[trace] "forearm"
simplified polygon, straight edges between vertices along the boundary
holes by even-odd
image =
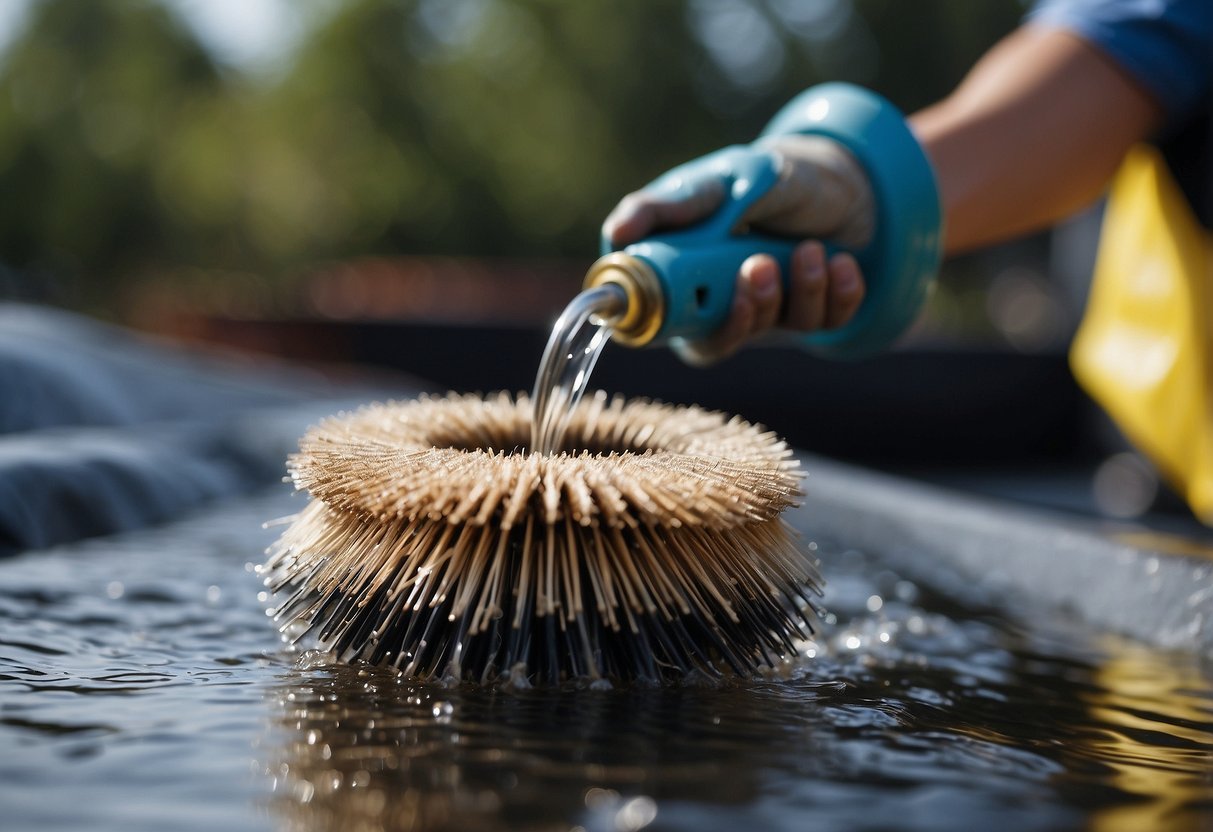
[[[1042,228],[1077,211],[1099,197],[1128,148],[1154,131],[1161,114],[1151,97],[1092,46],[1064,32],[1023,27],[990,51],[947,99],[914,115],[910,121],[935,168],[944,209],[947,253],[954,254]]]

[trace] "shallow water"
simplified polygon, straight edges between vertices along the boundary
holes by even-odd
[[[1051,615],[1030,615],[1031,626],[1006,621],[977,598],[956,605],[900,578],[866,555],[821,546],[832,622],[786,677],[720,687],[530,690],[415,685],[378,669],[332,666],[320,657],[284,649],[267,619],[251,567],[275,533],[258,524],[301,507],[302,500],[278,494],[214,510],[170,527],[0,561],[0,820],[4,830],[494,829],[824,829],[1205,829],[1213,825],[1213,672],[1191,656],[1167,654],[1091,632]]]

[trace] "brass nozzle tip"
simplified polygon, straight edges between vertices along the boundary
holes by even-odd
[[[614,252],[598,259],[589,269],[583,283],[583,289],[589,289],[613,282],[623,288],[627,296],[627,307],[624,316],[614,323],[613,340],[631,347],[643,346],[653,340],[660,329],[665,317],[665,303],[663,291],[655,273],[645,261],[623,252]]]

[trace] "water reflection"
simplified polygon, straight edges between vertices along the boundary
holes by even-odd
[[[718,687],[527,690],[414,684],[388,671],[305,661],[282,681],[276,709],[277,755],[270,763],[275,811],[286,829],[624,830],[646,828],[710,830],[760,826],[765,829],[867,829],[1073,828],[1091,820],[1093,829],[1199,828],[1213,820],[1213,681],[1192,657],[1162,655],[1115,640],[1079,644],[1073,633],[1054,641],[986,621],[942,616],[890,600],[875,616],[862,605],[868,594],[813,649],[817,656],[780,679]]]
[[[753,741],[793,734],[808,744],[811,738],[800,720],[777,721],[770,710],[755,712],[759,699],[754,692],[691,687],[669,688],[524,690],[412,684],[385,670],[331,666],[315,671],[300,670],[287,680],[279,699],[279,725],[288,731],[281,758],[270,770],[275,779],[276,809],[292,829],[567,829],[577,824],[586,829],[637,830],[651,823],[660,811],[657,799],[739,805],[752,803],[761,786],[757,773],[768,750]],[[837,688],[810,683],[797,686],[806,705]]]
[[[1083,698],[1094,723],[1100,727],[1072,752],[1089,762],[1106,766],[1108,783],[1121,793],[1138,798],[1098,810],[1089,824],[1092,832],[1178,828],[1209,828],[1213,814],[1213,699],[1209,698],[1210,681],[1194,663],[1177,662],[1138,645],[1121,644],[1097,671],[1098,684]]]
[[[945,598],[856,552],[825,551],[831,624],[786,678],[720,688],[509,690],[416,686],[383,671],[334,666],[277,652],[247,561],[274,536],[250,542],[247,530],[299,507],[282,493],[156,530],[0,561],[0,796],[4,829],[288,829],[647,830],[870,830],[1077,829],[1213,829],[1213,670],[1194,656],[1151,650],[1022,608],[1018,627],[980,603],[978,586],[955,586]]]

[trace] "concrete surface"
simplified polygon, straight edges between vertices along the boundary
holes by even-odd
[[[1132,526],[1117,526],[1090,519],[962,493],[809,456],[802,456],[807,495],[802,506],[790,512],[788,519],[809,538],[875,553],[901,574],[929,584],[943,579],[950,595],[967,584],[981,589],[983,597],[996,599],[1012,613],[1039,602],[1061,606],[1095,626],[1163,648],[1188,650],[1213,659],[1213,548],[1198,534],[1167,534]]]

